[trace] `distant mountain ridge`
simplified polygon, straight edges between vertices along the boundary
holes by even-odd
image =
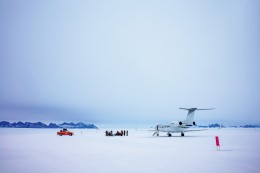
[[[222,123],[221,125],[217,123],[213,124],[209,124],[208,126],[202,125],[197,126],[200,128],[225,128],[225,125],[224,127]],[[247,125],[243,126],[230,126],[228,127],[235,128],[260,128],[260,125]]]
[[[12,123],[5,121],[1,121],[0,123],[0,127],[11,128],[82,128],[93,129],[97,129],[97,127],[93,124],[86,124],[82,122],[74,123],[73,122],[69,123],[63,122],[65,123],[59,124],[51,123],[48,125],[45,124],[41,122],[32,123],[30,122],[24,122],[26,123],[20,122],[22,121]]]

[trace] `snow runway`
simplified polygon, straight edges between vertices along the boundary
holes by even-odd
[[[70,172],[81,173],[120,173],[147,172],[151,173],[166,172],[164,173],[177,172],[185,173],[194,172],[207,172],[216,173],[231,172],[242,173],[246,172],[255,173],[260,173],[260,129],[211,129],[204,131],[187,133],[182,138],[178,132],[172,137],[161,136],[159,137],[153,137],[152,132],[129,130],[129,136],[105,137],[105,129],[97,130],[77,129],[71,130],[76,134],[73,136],[56,136],[57,129],[24,129],[0,128],[0,173],[17,173],[15,172],[38,173],[55,173],[60,172],[65,173]],[[216,151],[215,140],[216,135],[220,137],[221,151]]]

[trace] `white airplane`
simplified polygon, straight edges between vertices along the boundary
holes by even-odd
[[[180,108],[178,109],[188,110],[188,114],[186,120],[182,121],[173,121],[169,124],[163,125],[157,125],[153,131],[155,131],[153,135],[153,136],[155,135],[159,136],[159,132],[167,132],[167,134],[170,138],[172,135],[171,133],[181,133],[181,136],[184,136],[184,132],[197,131],[202,131],[200,130],[186,130],[189,128],[193,126],[196,126],[196,124],[194,120],[194,115],[195,111],[202,110],[213,110],[214,108],[205,109],[189,108]]]

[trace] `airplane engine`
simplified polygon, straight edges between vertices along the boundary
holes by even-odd
[[[197,123],[193,122],[193,125],[196,126],[196,124]]]
[[[180,120],[179,125],[182,125],[182,122]]]

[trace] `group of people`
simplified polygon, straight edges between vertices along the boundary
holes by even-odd
[[[112,129],[111,131],[106,131],[105,134],[107,136],[128,136],[128,130],[125,130],[117,131],[114,135]]]

